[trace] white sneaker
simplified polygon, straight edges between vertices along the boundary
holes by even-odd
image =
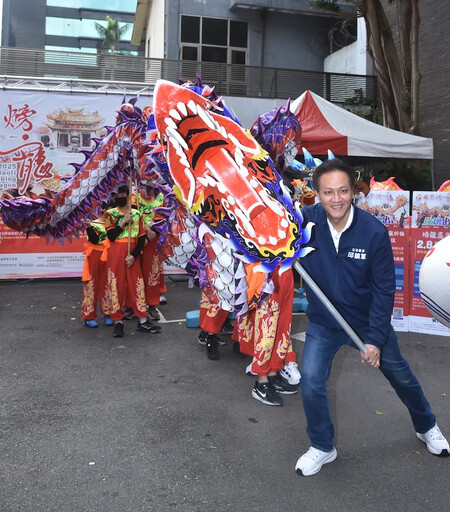
[[[426,433],[422,434],[416,432],[417,437],[426,444],[427,448],[432,454],[439,455],[450,455],[449,443],[448,442],[441,432],[437,424]]]
[[[256,376],[257,374],[252,371],[252,363],[250,363],[246,368],[246,374],[250,376]]]
[[[303,476],[310,476],[315,474],[321,470],[322,465],[328,463],[332,462],[336,459],[337,455],[337,451],[334,447],[331,452],[322,451],[311,446],[308,451],[298,459],[297,463],[295,467],[295,471],[299,474],[303,474]]]
[[[300,372],[299,372],[297,363],[293,362],[288,362],[290,363],[285,364],[284,368],[280,371],[280,375],[281,375],[287,380],[289,384],[294,385],[298,385],[300,382],[301,377]]]

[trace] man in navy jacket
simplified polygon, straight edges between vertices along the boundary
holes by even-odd
[[[449,445],[436,423],[436,419],[418,381],[400,352],[395,334],[390,322],[394,302],[395,278],[393,255],[387,229],[376,218],[352,205],[354,170],[341,160],[333,159],[322,163],[314,172],[313,179],[320,203],[302,210],[306,222],[314,222],[311,246],[316,248],[301,261],[305,269],[364,342],[367,351],[361,354],[362,362],[380,369],[409,411],[418,438],[424,442],[430,452],[436,455],[446,455],[450,454]],[[334,356],[342,345],[356,346],[313,292],[309,290],[307,314],[309,321],[302,361],[301,382],[303,405],[307,421],[307,431],[312,446],[297,462],[295,471],[306,476],[316,474],[324,464],[336,460],[337,453],[334,443],[334,430],[329,407],[326,386]]]

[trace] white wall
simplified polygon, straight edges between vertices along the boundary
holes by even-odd
[[[367,51],[367,37],[365,23],[363,18],[358,18],[357,23],[357,39],[354,43],[335,52],[324,60],[324,72],[368,75],[373,74],[373,68],[371,59]]]
[[[146,34],[145,56],[149,58],[164,58],[164,37],[165,15],[165,0],[152,0],[150,8],[149,17]],[[149,38],[150,40],[150,44],[148,44]]]

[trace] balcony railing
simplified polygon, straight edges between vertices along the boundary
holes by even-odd
[[[265,98],[295,98],[308,89],[335,103],[343,104],[356,98],[363,98],[366,103],[376,104],[376,79],[372,76],[331,73],[204,62],[198,62],[148,58],[118,55],[110,55],[0,47],[0,75],[41,78],[58,78],[109,83],[126,82],[145,85],[150,90],[159,78],[177,82],[178,77],[184,80],[195,80],[196,74],[201,76],[205,84],[213,85],[219,95],[256,97]]]

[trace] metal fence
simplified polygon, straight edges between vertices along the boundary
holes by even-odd
[[[196,74],[200,75],[205,84],[214,85],[219,95],[270,98],[294,98],[308,89],[335,103],[355,103],[376,104],[376,79],[372,76],[329,73],[205,62],[198,62],[148,58],[118,55],[110,55],[0,47],[0,75],[10,76],[73,79],[113,82],[128,82],[141,83],[151,87],[159,79],[175,81],[179,78],[186,80],[195,80]]]

